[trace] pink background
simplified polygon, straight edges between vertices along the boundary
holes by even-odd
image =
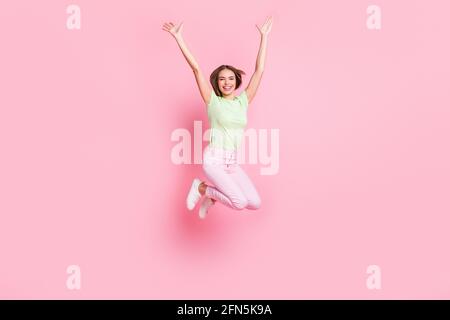
[[[339,298],[382,299],[450,298],[449,218],[450,164],[450,89],[449,2],[445,0],[309,1],[180,1],[3,1],[0,7],[0,153],[0,299],[62,299],[131,298],[146,299],[293,299]],[[195,119],[207,126],[206,112],[193,75],[174,40],[162,28],[164,21],[184,22],[184,38],[207,76],[220,64],[231,64],[246,71],[245,87],[254,68],[260,38],[255,24],[261,25],[267,15],[274,15],[274,24],[269,38],[266,69],[258,94],[250,106],[248,128],[280,130],[280,167],[277,175],[260,175],[260,164],[243,164],[261,194],[262,206],[258,211],[233,211],[218,204],[204,221],[185,208],[186,193],[194,176],[205,178],[199,164],[175,165],[170,159],[172,131],[184,127],[192,133]],[[382,29],[370,31],[366,26],[366,8],[373,3],[382,9]],[[81,30],[66,29],[66,7],[73,3],[81,7]],[[373,264],[381,266],[382,290],[368,290],[366,268]],[[81,267],[81,290],[68,290],[66,267],[73,264]]]

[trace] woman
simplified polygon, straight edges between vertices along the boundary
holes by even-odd
[[[239,88],[242,82],[243,71],[228,65],[222,65],[212,72],[209,84],[205,79],[199,65],[192,54],[188,49],[181,34],[183,22],[176,27],[172,22],[164,23],[163,30],[168,31],[175,39],[183,54],[193,71],[202,97],[207,107],[208,119],[210,123],[210,142],[203,152],[203,169],[205,174],[214,185],[209,185],[195,177],[185,201],[189,210],[193,210],[199,200],[204,196],[199,211],[200,218],[204,219],[209,208],[217,201],[235,210],[241,210],[245,208],[254,210],[259,208],[261,203],[259,195],[252,182],[237,162],[237,151],[241,144],[244,130],[247,123],[247,111],[249,103],[253,100],[262,77],[264,69],[268,35],[272,26],[273,18],[269,17],[260,29],[256,24],[260,34],[260,46],[257,58],[255,70],[246,89],[236,97],[235,90]]]

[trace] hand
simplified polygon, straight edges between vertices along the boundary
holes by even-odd
[[[183,28],[183,22],[182,22],[177,26],[176,26],[171,22],[167,23],[164,23],[163,27],[163,31],[164,30],[170,33],[173,37],[177,38],[177,37],[181,36],[182,26]]]
[[[271,30],[272,26],[273,18],[272,16],[268,18],[267,18],[263,26],[260,28],[256,25],[262,37],[263,36],[268,35]]]

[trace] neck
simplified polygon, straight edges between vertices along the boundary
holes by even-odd
[[[232,100],[235,98],[234,94],[230,94],[229,95],[225,95],[221,96],[225,99]]]

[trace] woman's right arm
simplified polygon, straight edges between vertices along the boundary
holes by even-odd
[[[204,102],[208,105],[210,99],[212,88],[209,83],[204,77],[202,72],[196,60],[188,48],[185,42],[181,33],[183,25],[183,21],[179,26],[175,26],[172,22],[168,23],[165,23],[163,29],[168,32],[173,36],[182,52],[186,60],[192,69],[196,79],[197,84]]]

